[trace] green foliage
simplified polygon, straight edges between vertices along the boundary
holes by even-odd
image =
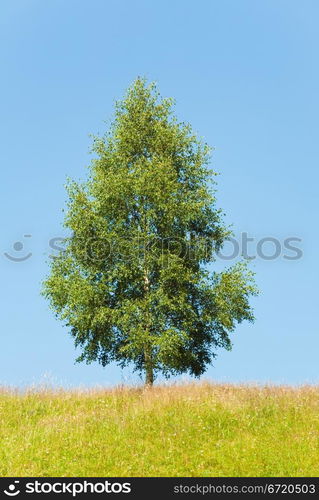
[[[93,144],[94,157],[90,169],[90,177],[84,185],[73,182],[68,183],[69,202],[65,223],[71,234],[66,243],[65,251],[52,260],[50,276],[45,280],[43,293],[50,300],[53,310],[68,325],[77,345],[83,349],[79,360],[89,362],[97,360],[103,365],[115,360],[122,366],[132,362],[137,370],[146,372],[147,382],[151,384],[156,373],[160,371],[166,375],[188,372],[196,376],[201,375],[214,356],[217,347],[231,348],[230,334],[241,320],[254,320],[248,300],[256,291],[251,274],[242,263],[221,273],[209,273],[206,266],[215,260],[216,252],[220,249],[229,233],[222,221],[222,212],[215,207],[214,172],[208,167],[209,148],[195,137],[189,125],[178,123],[172,112],[173,100],[161,98],[154,84],[149,85],[139,78],[128,91],[124,100],[116,105],[115,119],[109,132],[103,137],[95,138]]]

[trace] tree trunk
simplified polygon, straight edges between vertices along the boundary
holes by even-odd
[[[149,311],[145,311],[145,323],[146,341],[144,349],[144,357],[145,379],[145,383],[147,387],[153,386],[154,378],[153,361],[152,344],[150,336],[150,332],[151,320],[150,316]],[[144,270],[144,290],[146,299],[149,293],[150,283],[148,273],[147,264]],[[145,258],[146,261],[146,255]]]
[[[152,356],[149,348],[148,346],[145,350],[144,354],[145,360],[145,382],[146,386],[150,387],[153,385],[154,379],[154,375],[152,361]]]

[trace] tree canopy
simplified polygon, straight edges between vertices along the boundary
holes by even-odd
[[[138,372],[145,372],[147,384],[152,384],[157,373],[161,372],[167,376],[186,372],[199,377],[215,357],[217,348],[231,349],[230,335],[237,323],[254,318],[248,299],[257,292],[252,274],[242,262],[220,272],[212,271],[212,264],[230,232],[222,220],[223,213],[216,207],[215,192],[215,172],[209,168],[210,151],[207,145],[197,138],[188,124],[178,122],[173,113],[173,100],[160,97],[156,84],[148,84],[144,79],[137,79],[129,89],[124,99],[116,104],[114,121],[106,134],[93,140],[93,158],[87,183],[69,182],[67,187],[69,199],[64,224],[69,231],[64,250],[50,261],[50,273],[44,282],[43,293],[49,300],[56,315],[63,320],[81,351],[78,361],[99,361],[103,366],[115,361],[122,367],[132,363]]]

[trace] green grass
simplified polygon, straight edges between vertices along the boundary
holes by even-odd
[[[21,394],[4,390],[0,391],[0,476],[319,476],[319,387],[259,387],[204,384],[147,388],[121,388],[100,391],[31,391]]]

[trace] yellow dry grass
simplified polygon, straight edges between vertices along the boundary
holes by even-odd
[[[160,386],[149,389],[138,387],[120,387],[109,390],[30,390],[23,393],[4,389],[0,390],[0,476],[267,476],[319,476],[319,388],[315,386],[293,387],[279,387],[196,383],[182,385]]]

